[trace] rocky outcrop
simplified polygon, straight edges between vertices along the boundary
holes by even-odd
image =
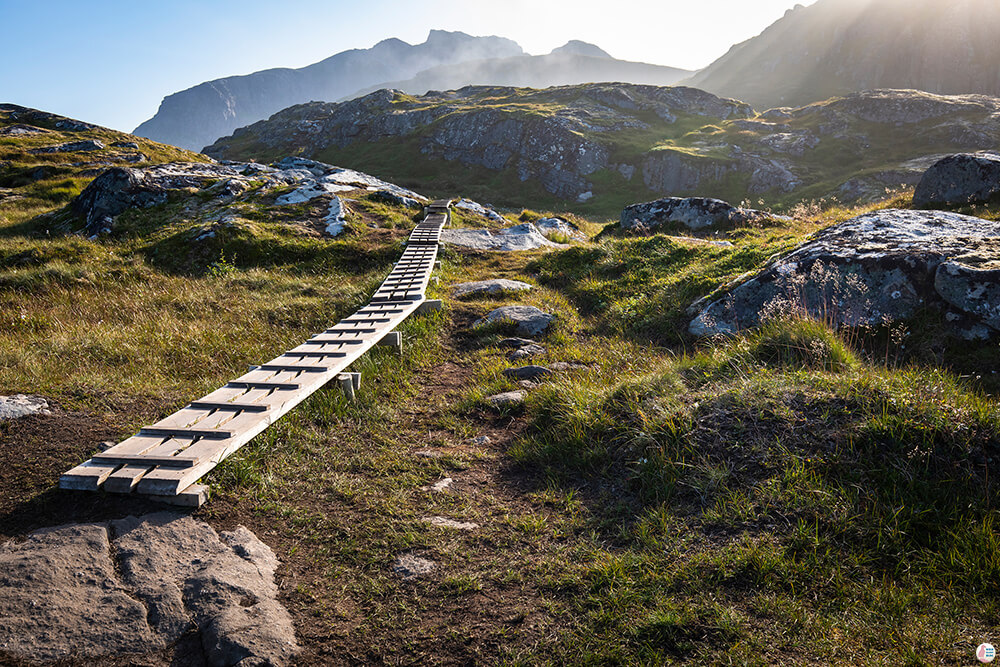
[[[385,192],[397,197],[423,202],[428,200],[421,195],[363,173],[303,158],[287,158],[272,165],[252,163],[170,163],[140,168],[113,168],[105,171],[91,182],[72,203],[72,210],[84,219],[88,236],[113,231],[115,217],[129,209],[155,206],[167,202],[172,192],[201,191],[216,197],[234,197],[257,187],[274,188],[296,185],[295,189],[277,197],[275,201],[278,206],[303,203],[322,196],[330,200],[325,222],[327,233],[336,236],[343,228],[346,208],[336,194],[359,189],[374,192]]]
[[[743,224],[769,218],[769,214],[760,211],[733,206],[722,200],[696,197],[688,198],[669,197],[654,201],[631,205],[624,209],[620,217],[620,228],[631,231],[650,230],[667,223],[677,223],[693,230],[728,224]]]
[[[972,217],[937,211],[885,210],[863,215],[831,227],[710,303],[698,303],[692,308],[698,313],[688,328],[695,335],[727,333],[754,326],[771,317],[792,314],[804,314],[829,320],[833,325],[868,326],[904,320],[925,309],[934,310],[960,334],[970,338],[985,338],[1000,330],[1000,272],[996,268],[1000,259],[1000,223]]]
[[[49,406],[46,400],[39,396],[32,396],[21,394],[16,394],[9,396],[0,396],[0,421],[28,416],[34,414],[39,414],[46,415],[50,414]]]
[[[506,252],[534,250],[547,247],[564,248],[569,246],[549,241],[532,223],[525,223],[493,232],[486,229],[443,229],[440,240],[444,243],[479,250],[485,250]]]
[[[272,551],[244,527],[219,534],[205,523],[177,513],[165,512],[111,522],[63,526],[36,531],[21,542],[0,545],[0,653],[28,660],[55,660],[72,656],[98,665],[104,658],[160,652],[169,646],[175,664],[207,666],[238,665],[288,665],[298,650],[290,615],[279,602],[274,576],[278,561]]]
[[[508,324],[513,326],[517,333],[523,336],[538,336],[545,333],[555,319],[554,315],[545,312],[533,306],[519,305],[511,305],[498,308],[492,311],[483,318],[475,322],[473,326],[480,326],[488,324]]]
[[[913,198],[914,206],[924,208],[938,206],[950,206],[989,203],[1000,199],[1000,155],[985,153],[981,154],[957,154],[943,158],[928,169],[924,174],[915,190]]]
[[[412,76],[423,70],[437,65],[520,55],[523,50],[513,41],[496,37],[473,37],[463,33],[433,30],[423,44],[411,45],[397,39],[387,39],[368,49],[356,49],[339,53],[318,63],[299,69],[273,69],[210,81],[166,97],[154,117],[137,127],[134,134],[196,151],[241,127],[266,118],[285,108],[313,100],[334,101],[353,95],[362,88],[381,82]]]
[[[453,286],[453,296],[459,298],[501,294],[513,292],[527,291],[532,289],[530,284],[519,281],[507,279],[491,279],[489,280],[469,282],[457,284]]]
[[[74,142],[69,142],[57,145],[35,149],[31,152],[40,154],[49,153],[84,152],[89,152],[99,150],[106,148],[105,144],[98,140],[94,139]]]

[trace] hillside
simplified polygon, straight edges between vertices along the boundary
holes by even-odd
[[[715,93],[744,100],[762,109],[779,106],[800,106],[853,92],[881,88],[915,89],[941,94],[975,94],[1000,95],[1000,76],[996,64],[1000,59],[1000,43],[994,38],[1000,28],[1000,5],[992,0],[958,0],[950,3],[937,0],[820,0],[808,7],[797,6],[758,36],[732,47],[728,53],[682,83]]]
[[[796,108],[756,113],[749,105],[693,89],[613,84],[591,84],[542,90],[478,87],[416,97],[387,89],[347,103],[299,105],[238,131],[205,149],[216,158],[269,160],[286,154],[306,156],[371,172],[437,195],[456,189],[500,204],[571,208],[579,212],[612,216],[626,204],[666,195],[711,195],[736,202],[749,198],[787,207],[805,198],[834,197],[847,202],[878,200],[889,190],[912,186],[933,157],[950,152],[994,149],[1000,139],[1000,99],[982,96],[938,96],[912,91],[870,91]]]
[[[352,367],[364,377],[352,403],[334,386],[317,392],[205,477],[213,492],[208,506],[178,513],[223,534],[249,530],[280,562],[267,600],[244,594],[234,580],[233,610],[255,616],[282,605],[301,652],[281,665],[396,664],[806,664],[967,663],[1000,614],[996,477],[988,472],[1000,444],[996,338],[956,341],[922,315],[875,329],[833,327],[834,321],[780,312],[758,327],[698,340],[688,332],[693,303],[769,266],[772,259],[867,215],[906,216],[906,197],[870,207],[804,207],[797,218],[636,235],[563,212],[507,209],[483,218],[472,205],[454,211],[452,227],[497,229],[559,213],[583,232],[555,247],[503,253],[444,246],[430,291],[445,307],[401,326],[405,354],[375,348]],[[58,490],[60,473],[292,345],[364,304],[396,260],[420,212],[416,197],[374,177],[299,158],[225,164],[43,112],[0,106],[0,153],[5,181],[0,218],[0,387],[44,399],[49,412],[0,421],[0,556],[6,585],[0,587],[0,663],[61,665],[192,664],[220,651],[214,625],[181,622],[182,642],[136,641],[122,609],[135,609],[143,623],[157,620],[121,583],[110,594],[101,582],[125,582],[144,564],[121,549],[99,553],[112,571],[101,579],[87,559],[15,559],[54,526],[101,528],[120,545],[119,526],[162,519],[163,505],[135,496]],[[906,95],[841,99],[782,118],[782,123],[869,122],[894,107],[893,124],[953,127],[939,109],[972,123],[989,100]],[[678,89],[629,90],[631,104],[674,112],[674,123],[747,122],[748,106]],[[981,205],[966,222],[981,227],[972,278],[996,290],[1000,208]],[[906,243],[885,261],[898,265],[869,275],[881,288],[923,272],[925,244]],[[495,308],[530,305],[554,316],[529,339],[510,322],[481,323]],[[597,105],[548,114],[551,101],[520,91],[537,117],[596,126],[611,119]],[[168,599],[195,608],[215,590],[181,582]],[[499,278],[521,281],[517,291],[469,291],[468,283]],[[80,621],[64,608],[79,602],[108,614],[103,624]],[[105,143],[49,154],[34,151],[81,140]],[[212,566],[178,538],[198,572]],[[25,645],[70,644],[59,654],[26,649]],[[969,238],[952,236],[952,255],[968,250]],[[128,162],[136,148],[107,145],[136,142],[147,160]],[[884,266],[865,236],[865,261]],[[112,626],[118,645],[92,641]],[[836,273],[818,278],[825,291]]]
[[[135,128],[135,134],[188,149],[199,150],[237,128],[267,117],[275,112],[292,105],[317,100],[338,100],[364,87],[383,81],[409,76],[433,66],[490,58],[520,55],[523,50],[513,41],[496,37],[473,37],[463,33],[433,30],[423,44],[412,45],[397,39],[387,39],[368,49],[355,49],[339,53],[317,63],[298,69],[279,68],[209,81],[165,97],[154,117]]]

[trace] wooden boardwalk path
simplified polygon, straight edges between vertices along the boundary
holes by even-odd
[[[198,506],[207,499],[207,489],[196,481],[322,386],[337,378],[350,398],[359,385],[360,375],[343,372],[374,345],[388,341],[398,346],[400,338],[394,329],[413,313],[438,303],[425,301],[425,291],[435,264],[441,230],[448,222],[450,201],[440,200],[429,204],[425,218],[412,232],[403,255],[367,305],[301,345],[252,370],[61,475],[60,488],[142,494],[181,504]]]

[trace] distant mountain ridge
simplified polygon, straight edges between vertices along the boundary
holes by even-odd
[[[276,112],[293,105],[316,100],[334,101],[377,82],[412,76],[425,69],[444,64],[524,54],[522,48],[511,40],[498,37],[475,37],[459,32],[432,30],[424,44],[412,45],[397,39],[387,39],[370,48],[344,51],[317,63],[298,69],[269,69],[242,76],[227,77],[203,83],[165,98],[155,116],[137,127],[133,134],[197,151],[238,128],[268,117]]]
[[[795,107],[858,91],[882,88],[915,89],[940,94],[1000,94],[1000,1],[987,0],[820,0],[808,7],[798,5],[756,37],[736,45],[714,63],[685,80],[682,84],[746,101],[757,108],[784,106]]]

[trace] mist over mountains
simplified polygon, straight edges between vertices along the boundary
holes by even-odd
[[[1000,95],[1000,1],[987,0],[820,0],[809,7],[797,6],[758,36],[732,47],[728,53],[684,82],[688,85],[747,102],[760,109],[782,106],[799,106],[858,91],[882,88],[915,89],[941,94],[978,93]]]

